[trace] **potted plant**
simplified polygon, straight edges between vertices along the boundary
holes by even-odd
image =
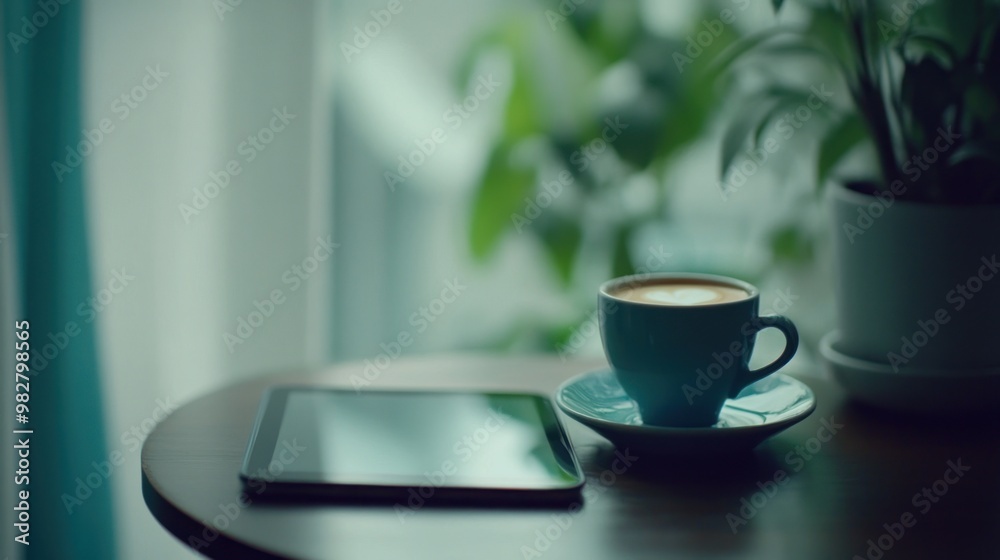
[[[949,412],[995,405],[1000,387],[1000,72],[1000,4],[991,0],[960,2],[917,0],[893,3],[861,0],[843,0],[830,3],[802,3],[808,22],[802,29],[778,28],[750,41],[751,51],[778,56],[803,55],[832,64],[842,78],[851,103],[843,104],[823,126],[816,157],[817,181],[821,185],[836,171],[852,170],[853,180],[839,180],[827,192],[833,215],[838,328],[821,342],[822,356],[848,391],[859,399],[889,408]],[[755,124],[735,122],[729,133],[743,139],[749,131],[760,131],[786,101],[804,93],[803,88],[775,78],[757,98],[772,99],[771,109],[760,113]],[[857,161],[870,161],[871,174],[857,176]],[[724,170],[733,150],[723,149]]]

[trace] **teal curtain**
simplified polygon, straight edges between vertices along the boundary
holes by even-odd
[[[16,245],[21,319],[30,320],[33,374],[30,382],[31,474],[31,544],[26,550],[28,559],[103,559],[115,557],[111,485],[108,476],[129,476],[138,484],[138,473],[105,472],[109,457],[104,430],[101,384],[95,346],[96,318],[86,302],[96,294],[91,283],[84,174],[86,156],[79,161],[67,154],[86,140],[81,114],[81,0],[1,0],[4,43],[3,72],[12,177],[14,228],[8,239]],[[69,170],[57,167],[53,162],[64,164]]]

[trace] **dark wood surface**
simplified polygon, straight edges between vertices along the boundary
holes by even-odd
[[[264,504],[239,504],[243,489],[237,474],[261,392],[268,384],[305,381],[325,385],[350,387],[350,375],[361,373],[361,364],[349,364],[322,371],[256,379],[209,394],[179,408],[150,434],[142,449],[142,490],[152,514],[179,539],[209,557],[260,557],[389,559],[400,558],[466,559],[757,558],[879,558],[869,542],[882,542],[885,558],[1000,558],[1000,434],[994,419],[947,422],[887,414],[850,404],[836,386],[819,378],[802,377],[817,393],[818,408],[809,418],[743,456],[699,462],[639,457],[623,474],[610,476],[615,454],[612,445],[583,426],[563,416],[588,479],[583,510],[569,517],[561,510],[424,507],[401,523],[390,505]],[[552,392],[564,379],[602,364],[545,358],[456,355],[405,359],[394,363],[372,383],[371,388],[463,388]],[[824,422],[842,425],[828,442],[814,440]],[[943,483],[950,463],[969,467],[962,476]],[[926,488],[934,498],[913,499]],[[751,512],[742,501],[758,506]],[[767,483],[779,478],[776,490]],[[888,535],[887,525],[899,538]]]

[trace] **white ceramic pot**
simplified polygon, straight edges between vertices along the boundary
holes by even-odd
[[[873,196],[839,185],[830,191],[835,229],[836,292],[841,352],[870,362],[888,364],[903,374],[909,368],[925,370],[977,370],[1000,367],[1000,205],[935,205],[895,200],[891,195]]]

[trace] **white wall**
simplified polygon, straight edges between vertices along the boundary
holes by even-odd
[[[123,450],[127,461],[110,480],[114,486],[122,557],[147,559],[195,557],[155,522],[142,501],[139,480],[139,451],[119,437],[154,414],[158,401],[179,403],[234,380],[264,371],[326,361],[329,338],[326,316],[330,259],[293,293],[281,280],[284,270],[308,257],[318,237],[333,233],[329,218],[330,118],[329,75],[317,37],[327,37],[325,8],[307,0],[288,3],[243,3],[220,19],[211,3],[198,0],[163,3],[105,0],[87,3],[84,26],[85,126],[90,130],[109,118],[115,127],[86,160],[95,289],[105,285],[112,271],[123,269],[135,278],[99,315],[101,362],[107,400],[107,421],[111,450]],[[245,343],[229,351],[222,333],[235,333],[237,321],[276,288],[288,297]],[[200,189],[233,158],[243,169],[198,215],[182,216],[179,204],[193,205],[195,187]],[[285,108],[296,117],[251,161],[238,149],[242,140],[270,123],[273,109]],[[168,74],[126,113],[118,98],[141,85],[148,66]]]

